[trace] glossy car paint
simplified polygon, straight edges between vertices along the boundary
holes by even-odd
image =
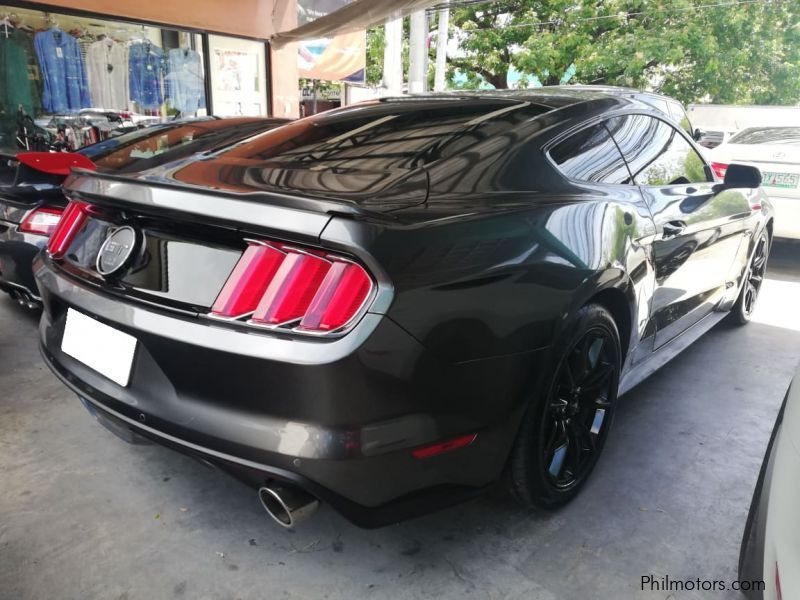
[[[257,484],[269,479],[290,480],[330,503],[356,523],[370,526],[429,510],[489,486],[501,476],[524,409],[543,388],[556,360],[551,350],[577,309],[591,301],[606,305],[617,321],[626,355],[621,388],[627,390],[725,315],[737,296],[753,235],[769,225],[770,205],[757,190],[698,191],[684,185],[656,188],[569,180],[549,160],[549,148],[586,127],[622,115],[659,115],[641,104],[606,94],[558,89],[492,95],[428,96],[371,102],[298,121],[213,156],[176,162],[130,178],[78,172],[66,184],[71,196],[103,207],[106,217],[90,219],[63,262],[43,257],[35,268],[45,307],[41,327],[43,356],[52,369],[105,421],[210,460]],[[343,253],[362,263],[374,277],[378,292],[362,317],[348,333],[320,338],[208,319],[207,311],[249,237],[283,240]],[[136,337],[140,343],[130,385],[123,389],[61,352],[60,343],[68,306]],[[109,282],[92,271],[97,247],[114,225],[131,224],[147,239],[127,273]],[[429,459],[413,458],[413,448],[477,432],[473,444]],[[689,223],[683,240],[664,240],[664,222],[677,211]],[[678,323],[686,328],[680,336],[669,330]],[[748,208],[755,199],[763,202],[760,211]],[[705,283],[685,285],[696,276]]]
[[[743,537],[739,569],[739,580],[764,580],[765,590],[755,590],[745,595],[751,599],[777,600],[776,565],[779,570],[782,595],[784,599],[796,597],[800,586],[800,549],[798,545],[800,526],[800,516],[797,509],[800,492],[800,388],[797,384],[798,376],[796,372],[793,384],[788,391],[773,431],[755,489]]]
[[[241,118],[225,118],[209,117],[179,120],[152,126],[86,147],[77,152],[95,161],[98,171],[108,173],[132,173],[152,168],[191,155],[225,147],[284,123],[287,119]],[[0,289],[38,300],[38,296],[31,269],[32,260],[39,251],[46,246],[47,236],[20,231],[19,224],[35,209],[43,206],[62,207],[67,204],[60,187],[66,177],[42,172],[23,164],[12,155],[2,155],[0,159]],[[172,146],[165,151],[158,151],[157,139],[172,138]]]

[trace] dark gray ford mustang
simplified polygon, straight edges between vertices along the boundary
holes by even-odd
[[[278,522],[290,527],[323,500],[360,526],[376,526],[448,505],[504,480],[523,503],[554,508],[572,499],[590,474],[603,447],[619,396],[728,315],[738,323],[748,322],[761,285],[771,240],[772,212],[755,167],[733,164],[718,182],[690,138],[662,114],[630,99],[584,89],[557,88],[509,93],[416,96],[370,102],[293,122],[219,152],[196,156],[126,176],[75,170],[65,186],[71,203],[34,270],[44,304],[40,342],[45,361],[101,422],[126,439],[148,438],[211,462],[258,487],[262,504]]]

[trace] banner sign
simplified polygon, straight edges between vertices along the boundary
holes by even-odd
[[[299,77],[303,78],[356,83],[364,83],[366,64],[366,31],[362,31],[340,34],[334,37],[299,41],[298,60]],[[348,4],[350,0],[297,0],[298,12],[298,25],[303,25],[340,8]]]

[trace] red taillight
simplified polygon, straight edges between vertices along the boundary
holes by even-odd
[[[777,600],[782,600],[782,593],[780,580],[779,569],[776,561],[775,570],[775,580],[776,594]]]
[[[48,252],[51,257],[55,259],[61,259],[66,253],[75,236],[80,230],[84,224],[89,213],[89,205],[78,202],[71,202],[64,211],[58,224],[51,236],[48,242]]]
[[[247,315],[255,310],[269,283],[283,260],[285,254],[274,247],[255,243],[251,243],[236,265],[217,298],[212,308],[212,313],[218,316],[229,317],[237,317]]]
[[[729,165],[725,163],[711,162],[710,166],[712,170],[719,180],[724,180],[725,176],[727,170]]]
[[[23,232],[49,236],[55,231],[60,221],[64,209],[53,207],[40,207],[28,214],[19,226],[19,230]]]
[[[253,322],[275,325],[300,319],[305,313],[314,297],[330,266],[329,262],[317,256],[294,251],[289,251],[262,298],[253,317]]]
[[[470,445],[476,438],[478,434],[469,434],[446,441],[416,449],[412,451],[412,456],[419,459],[431,457],[436,455]]]
[[[337,330],[347,325],[360,311],[372,291],[373,281],[361,266],[341,257],[315,251],[309,251],[275,243],[251,242],[224,285],[212,308],[212,316],[235,319],[252,314],[250,324],[271,326],[294,325],[299,332],[312,333],[324,333]]]
[[[364,270],[359,266],[353,263],[336,261],[332,264],[313,299],[298,328],[305,330],[328,331],[337,329],[346,323],[359,309],[366,299],[372,287],[371,281]]]

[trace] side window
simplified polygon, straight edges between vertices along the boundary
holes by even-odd
[[[686,131],[689,136],[693,136],[693,131],[687,114],[682,104],[675,101],[669,101],[670,114],[675,122],[679,124],[684,131]]]
[[[549,152],[550,156],[563,174],[572,179],[590,182],[596,182],[617,184],[630,183],[630,175],[623,159],[608,131],[602,123],[582,130],[572,135],[555,146]]]
[[[658,186],[706,182],[713,181],[703,159],[674,127],[663,121],[646,115],[630,115],[609,120],[608,126],[627,162],[636,184],[652,186]]]

